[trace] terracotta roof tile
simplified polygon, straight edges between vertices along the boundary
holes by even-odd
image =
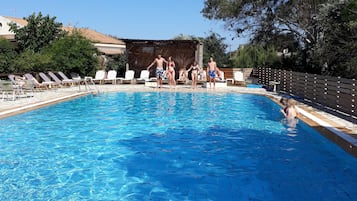
[[[70,32],[70,33],[74,30],[76,29],[77,30],[85,37],[95,43],[115,44],[121,45],[125,45],[125,43],[121,40],[119,40],[104,34],[98,32],[87,28],[81,28],[67,27],[63,27],[64,30]]]
[[[29,23],[27,21],[21,18],[16,18],[12,17],[4,16],[6,18],[23,26],[25,26]]]
[[[125,45],[125,42],[121,41],[123,40],[115,39],[115,38],[98,32],[87,28],[77,28],[71,27],[67,26],[69,27],[63,27],[63,30],[70,32],[71,32],[75,29],[79,30],[80,33],[85,37],[94,43],[113,44],[121,45]],[[6,18],[23,26],[25,26],[27,25],[27,21],[23,19],[19,18],[4,16]]]

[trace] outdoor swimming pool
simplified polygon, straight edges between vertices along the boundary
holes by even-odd
[[[283,117],[279,111],[279,106],[264,96],[241,94],[153,92],[136,93],[111,93],[80,98],[0,120],[0,200],[179,200],[275,200],[357,200],[357,160],[300,121],[296,129],[289,129],[282,121]]]

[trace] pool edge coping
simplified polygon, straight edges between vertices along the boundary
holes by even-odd
[[[312,128],[318,131],[320,134],[340,147],[345,151],[353,156],[357,158],[357,139],[346,133],[337,128],[321,118],[318,117],[310,112],[307,111],[303,109],[304,105],[300,105],[297,107],[300,114],[300,115],[299,119],[306,123],[307,124]],[[278,100],[274,96],[270,95],[266,95],[267,97],[271,99],[278,104],[281,105]]]
[[[93,92],[79,92],[72,94],[50,99],[39,102],[29,104],[29,105],[22,106],[10,109],[3,111],[0,112],[0,119],[19,114],[33,110],[43,107],[61,102],[83,96],[91,94]]]

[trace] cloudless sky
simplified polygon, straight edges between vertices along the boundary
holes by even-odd
[[[61,23],[65,26],[70,25],[80,28],[89,28],[104,34],[115,36],[119,38],[128,39],[166,40],[171,39],[181,34],[185,36],[207,37],[212,32],[217,33],[222,37],[226,38],[225,44],[229,45],[227,51],[238,49],[239,45],[247,43],[247,39],[243,38],[237,38],[234,33],[225,30],[223,22],[219,21],[214,21],[204,18],[200,11],[204,8],[204,0],[100,0],[4,0],[0,0],[0,15],[22,18],[30,16],[33,13],[37,13],[41,12],[44,16],[57,17],[56,21]],[[232,40],[233,36],[236,39]]]

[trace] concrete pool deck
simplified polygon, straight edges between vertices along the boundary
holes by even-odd
[[[276,102],[280,100],[281,96],[273,92],[269,92],[262,88],[250,88],[234,86],[228,86],[224,88],[209,89],[200,87],[196,89],[191,89],[190,85],[178,85],[174,88],[169,88],[166,84],[161,89],[144,86],[143,84],[127,84],[113,85],[107,84],[105,85],[97,85],[89,91],[85,90],[85,86],[77,87],[68,87],[41,91],[35,93],[28,97],[19,98],[15,101],[7,100],[4,101],[0,100],[0,118],[6,117],[28,111],[66,100],[93,93],[120,92],[134,92],[138,91],[143,92],[155,92],[159,91],[176,92],[198,92],[221,93],[250,93],[268,96]],[[348,152],[357,157],[357,125],[354,123],[340,118],[300,102],[297,104],[302,115],[301,119],[316,129],[325,136],[339,145]]]

